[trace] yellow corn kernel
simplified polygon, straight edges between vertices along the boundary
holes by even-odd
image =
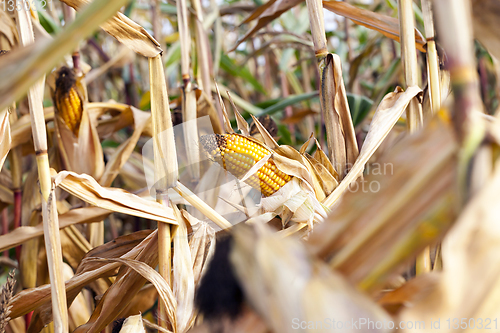
[[[77,137],[83,111],[83,103],[76,89],[76,79],[73,70],[63,66],[59,71],[57,75],[55,92],[54,93],[54,104],[56,108],[56,111],[71,131],[72,131]]]
[[[240,178],[248,172],[252,166],[265,156],[271,153],[266,147],[243,136],[238,134],[212,134],[210,135],[203,135],[200,139],[201,144],[209,155],[226,170],[235,176]],[[255,174],[247,179],[246,183],[255,188],[261,191],[264,196],[269,196],[276,192],[289,181],[292,177],[280,171],[270,158]]]

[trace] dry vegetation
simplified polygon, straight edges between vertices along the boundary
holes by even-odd
[[[0,3],[0,205],[2,224],[0,270],[0,332],[112,332],[166,332],[245,332],[366,331],[391,332],[405,322],[407,332],[500,331],[500,124],[498,74],[500,5],[494,0],[424,0],[322,1],[318,0],[220,1],[149,1],[32,0]],[[199,286],[213,291],[200,303]]]

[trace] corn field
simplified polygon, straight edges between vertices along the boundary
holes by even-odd
[[[0,333],[69,332],[277,333],[308,332],[500,332],[500,31],[500,2],[495,0],[250,0],[128,0],[1,0],[0,5],[0,275]]]

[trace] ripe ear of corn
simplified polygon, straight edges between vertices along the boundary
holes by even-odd
[[[244,176],[252,167],[256,163],[272,152],[259,143],[238,134],[211,134],[201,136],[200,141],[203,147],[212,159],[218,163],[226,170],[238,178]],[[266,163],[254,174],[244,181],[250,186],[261,191],[264,196],[270,196],[286,184],[292,177],[279,170],[276,166],[272,159],[268,159]]]
[[[83,109],[83,103],[76,89],[76,79],[73,70],[67,67],[62,67],[57,74],[56,85],[54,96],[54,104],[57,112],[71,131],[77,136],[81,120]]]

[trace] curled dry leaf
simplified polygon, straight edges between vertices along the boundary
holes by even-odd
[[[241,38],[238,41],[231,51],[235,50],[239,45],[262,28],[288,10],[294,7],[302,2],[302,0],[270,0],[265,4],[256,9],[248,18],[243,21],[243,23],[247,23],[255,19],[259,19],[258,20],[255,26]]]
[[[121,13],[119,12],[106,22],[101,25],[102,29],[122,43],[137,53],[145,57],[154,57],[162,52],[160,45],[144,28]],[[63,0],[64,3],[78,11],[90,3],[92,1],[86,0]]]
[[[12,317],[14,318],[25,314],[31,311],[36,310],[33,316],[31,325],[34,331],[38,331],[51,322],[52,318],[50,292],[50,285],[47,284],[36,288],[27,289],[17,294],[13,300]],[[135,258],[145,251],[148,252],[157,245],[156,239],[156,232],[143,231],[129,235],[120,237],[91,251],[86,255],[92,254],[104,257],[122,256],[124,258]],[[84,258],[73,277],[66,282],[68,304],[71,304],[73,300],[84,287],[94,282],[100,278],[114,275],[120,264],[115,263],[109,264],[97,264]],[[93,287],[97,294],[102,294],[105,290]]]
[[[145,280],[147,280],[153,284],[158,292],[160,298],[164,301],[167,306],[167,314],[171,323],[176,323],[176,319],[175,312],[177,304],[174,296],[168,284],[159,273],[146,262],[135,260],[119,258],[106,259],[102,258],[94,258],[90,260],[98,262],[107,262],[111,263],[116,262],[127,266],[140,275]],[[116,297],[121,294],[126,294],[133,293],[134,295],[139,291],[135,291],[136,286],[142,281],[135,282],[132,276],[126,273],[118,277],[112,287],[110,287],[99,304],[102,304],[105,297]],[[95,328],[98,324],[103,325],[104,321],[112,317],[112,314],[117,316],[123,308],[123,303],[120,303],[120,307],[107,312],[108,313],[101,312],[100,318],[104,318],[105,314],[107,318],[100,321],[96,321],[94,326],[87,332],[93,332],[100,331]],[[130,289],[127,289],[125,283],[130,284],[134,281],[134,290]],[[125,297],[126,301],[125,302],[130,301],[130,295]],[[120,279],[123,280],[127,279],[131,281],[128,281],[120,283]],[[83,331],[83,327],[80,327],[76,332]],[[113,290],[113,286],[116,286],[115,290]],[[84,327],[89,327],[87,323]]]
[[[102,330],[109,324],[118,317],[121,312],[125,309],[144,285],[147,280],[143,274],[150,278],[154,278],[160,275],[150,267],[158,265],[158,251],[157,253],[158,241],[156,230],[139,245],[120,258],[116,258],[108,259],[114,262],[105,264],[96,270],[103,270],[114,269],[125,263],[128,267],[120,271],[114,283],[107,290],[97,305],[88,322],[75,330],[75,332],[98,332]],[[165,293],[170,289],[159,289],[160,297],[165,297]],[[170,314],[175,313],[175,309],[167,308],[170,320],[174,320]],[[106,259],[89,258],[88,261],[106,260]],[[131,256],[132,252],[136,252],[136,256]],[[165,284],[167,283],[160,277],[161,281]],[[158,280],[150,280],[154,284]]]
[[[197,286],[200,279],[208,265],[207,265],[213,254],[215,247],[215,230],[207,223],[200,220],[198,227],[191,237],[189,244],[191,256],[195,286]],[[187,211],[182,211],[183,215],[187,214]]]
[[[320,100],[326,128],[327,136],[327,143],[330,159],[338,175],[343,179],[349,170],[354,165],[359,153],[350,111],[342,75],[341,61],[339,56],[335,54],[328,54],[325,58],[321,60],[321,78]]]
[[[172,224],[177,224],[173,214],[172,209],[158,203],[144,199],[121,189],[101,187],[94,178],[84,174],[80,175],[69,171],[63,171],[57,174],[53,169],[52,174],[55,184],[73,195],[86,202],[95,206],[110,210],[144,218]]]

